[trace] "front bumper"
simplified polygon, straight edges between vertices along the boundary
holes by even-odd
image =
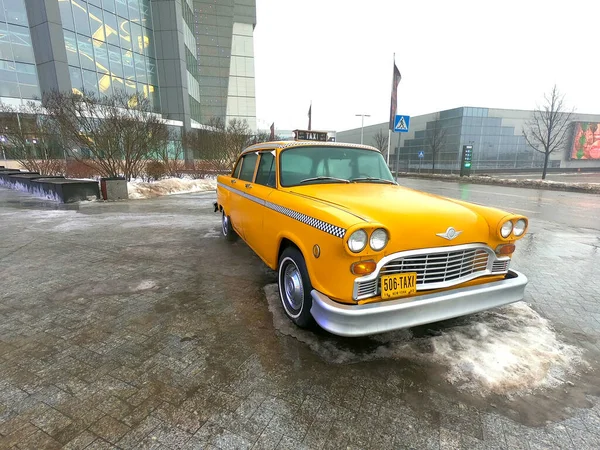
[[[524,296],[525,287],[528,281],[525,275],[510,269],[505,279],[489,283],[422,295],[410,298],[359,305],[341,304],[330,299],[316,290],[312,290],[312,303],[311,314],[322,328],[334,334],[344,336],[363,336],[416,326],[470,314],[522,300]]]

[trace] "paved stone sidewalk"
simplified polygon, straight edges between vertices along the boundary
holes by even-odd
[[[279,330],[265,298],[264,286],[274,282],[274,276],[243,243],[230,244],[219,238],[219,216],[211,212],[212,194],[188,195],[136,202],[82,205],[77,209],[55,209],[11,191],[0,190],[0,448],[39,449],[47,448],[88,449],[124,448],[165,449],[255,449],[530,448],[600,449],[600,406],[596,368],[600,330],[600,251],[590,243],[599,234],[585,229],[570,230],[542,222],[522,244],[514,265],[530,277],[527,302],[552,321],[565,342],[581,346],[591,367],[553,389],[521,397],[481,396],[460,391],[443,380],[444,367],[400,359],[361,360],[361,356],[388,344],[369,338],[344,341],[314,330],[312,340],[319,349]],[[351,353],[359,362],[343,364],[329,362],[322,351]],[[445,324],[424,329],[416,341],[426,349],[429,330],[453,326]]]

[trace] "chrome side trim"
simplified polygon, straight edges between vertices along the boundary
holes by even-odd
[[[481,285],[459,288],[453,290],[420,295],[416,297],[358,305],[342,304],[336,302],[316,290],[311,291],[312,301],[311,313],[320,326],[331,333],[342,336],[363,336],[416,326],[466,315],[482,311],[522,300],[527,282],[526,276],[516,271],[511,270],[505,279]]]
[[[417,284],[417,291],[440,289],[450,287],[467,282],[480,277],[490,275],[498,275],[507,273],[508,267],[508,263],[503,271],[494,270],[494,263],[500,260],[502,261],[511,260],[507,257],[497,258],[493,249],[486,245],[481,243],[474,244],[468,244],[412,250],[394,253],[382,258],[377,264],[376,270],[371,274],[361,277],[355,279],[353,289],[353,300],[360,300],[373,297],[378,295],[378,281],[382,270],[387,264],[396,259],[417,256],[422,256],[473,250],[481,250],[486,252],[488,256],[486,268],[466,276],[442,282],[434,282],[422,284]],[[372,286],[372,290],[367,292],[369,286]]]
[[[235,188],[219,182],[218,186],[223,188],[272,210],[289,217],[314,228],[340,238],[343,238],[346,233],[346,229],[315,218],[302,213],[298,212],[247,193]]]

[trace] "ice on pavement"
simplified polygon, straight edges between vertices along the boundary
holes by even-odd
[[[128,195],[129,199],[140,199],[151,198],[166,195],[201,192],[216,190],[216,179],[195,179],[167,178],[154,182],[137,182],[139,181],[128,182]]]
[[[432,338],[433,353],[432,358],[448,367],[447,380],[465,389],[475,391],[481,389],[497,393],[525,391],[541,387],[555,387],[565,382],[565,378],[578,366],[582,365],[581,350],[561,341],[549,322],[525,303],[521,302],[479,314],[468,324],[455,327],[444,332],[440,335]]]
[[[586,365],[581,357],[582,351],[578,348],[562,342],[550,323],[525,303],[521,302],[476,314],[457,320],[432,325],[433,332],[423,335],[423,326],[418,330],[400,330],[364,338],[341,338],[328,334],[297,328],[285,315],[279,299],[277,284],[265,286],[265,292],[276,329],[283,334],[292,336],[308,345],[313,351],[330,363],[355,363],[383,359],[412,360],[418,363],[446,366],[445,380],[462,390],[483,394],[520,394],[539,388],[550,388],[566,383],[566,377]]]

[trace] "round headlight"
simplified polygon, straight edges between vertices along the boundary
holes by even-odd
[[[524,219],[519,219],[515,224],[514,226],[513,233],[515,236],[520,236],[524,233],[526,228],[527,228],[527,221]]]
[[[501,234],[503,238],[508,238],[508,237],[511,233],[513,229],[513,223],[510,221],[508,221],[504,223],[501,228]]]
[[[352,234],[348,240],[348,246],[351,251],[355,253],[361,252],[365,248],[367,244],[368,238],[367,233],[361,229],[356,231]]]
[[[380,228],[374,231],[371,235],[370,240],[370,246],[373,250],[378,251],[382,250],[386,246],[388,241],[388,237],[387,233],[384,229]]]

